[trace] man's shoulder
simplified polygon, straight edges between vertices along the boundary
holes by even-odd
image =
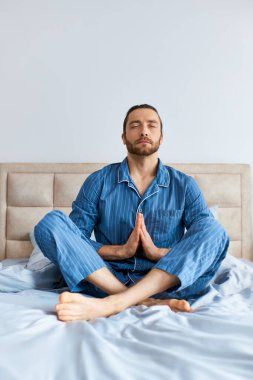
[[[198,184],[196,180],[192,176],[181,171],[171,166],[164,165],[165,167],[168,171],[170,178],[170,183],[175,189],[180,190],[178,189],[183,189],[183,191],[189,191],[193,193],[199,194],[200,189]]]
[[[121,163],[113,163],[115,164],[110,164],[103,167],[89,174],[86,178],[83,183],[82,188],[86,193],[89,192],[99,193],[99,192],[102,188],[105,182],[108,183],[113,183],[117,177],[118,168],[120,164]]]
[[[95,172],[91,173],[91,175],[99,177],[103,177],[111,173],[117,172],[121,163],[114,163],[106,165],[100,169],[96,170]]]
[[[113,163],[105,166],[100,169],[97,170],[88,175],[85,182],[87,183],[88,182],[96,183],[98,185],[99,183],[103,183],[104,180],[109,177],[110,178],[114,177],[117,175],[119,166],[120,166],[120,163]]]
[[[172,166],[166,165],[164,165],[165,169],[167,170],[171,180],[182,181],[188,181],[191,177],[187,174],[177,169]]]

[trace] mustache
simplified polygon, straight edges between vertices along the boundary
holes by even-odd
[[[152,140],[151,140],[147,138],[141,138],[137,140],[136,143],[138,143],[144,141],[149,143],[152,144]]]

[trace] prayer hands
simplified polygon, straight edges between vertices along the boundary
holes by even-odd
[[[140,230],[142,222],[140,216],[142,214],[138,214],[137,217],[135,227],[130,236],[126,244],[124,245],[123,246],[122,254],[122,258],[130,258],[134,256],[140,243]]]
[[[123,247],[122,252],[122,258],[129,258],[134,256],[140,243],[142,243],[142,246],[146,255],[150,260],[157,261],[167,253],[171,248],[159,248],[153,243],[152,239],[147,230],[146,227],[143,214],[139,213],[137,215],[136,223],[135,227],[130,236],[127,242]]]
[[[170,248],[159,248],[153,243],[152,239],[147,230],[146,227],[143,214],[138,214],[138,218],[140,215],[141,221],[140,237],[142,244],[143,248],[146,255],[150,260],[157,261],[161,259],[166,253],[170,251]]]

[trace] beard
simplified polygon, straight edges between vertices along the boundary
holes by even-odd
[[[152,142],[149,138],[148,141],[151,143],[146,145],[138,144],[137,142],[133,143],[132,143],[128,140],[127,139],[125,135],[125,138],[127,150],[129,153],[134,154],[138,156],[149,156],[153,154],[159,150],[161,138],[156,142]]]

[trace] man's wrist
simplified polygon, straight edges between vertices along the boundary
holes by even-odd
[[[125,249],[124,246],[120,245],[104,245],[96,252],[105,260],[120,260],[125,257],[124,256]]]
[[[125,256],[126,248],[125,243],[124,245],[120,245],[118,251],[118,256],[123,259]]]
[[[157,262],[159,260],[167,254],[171,249],[172,248],[157,248],[156,257]]]

